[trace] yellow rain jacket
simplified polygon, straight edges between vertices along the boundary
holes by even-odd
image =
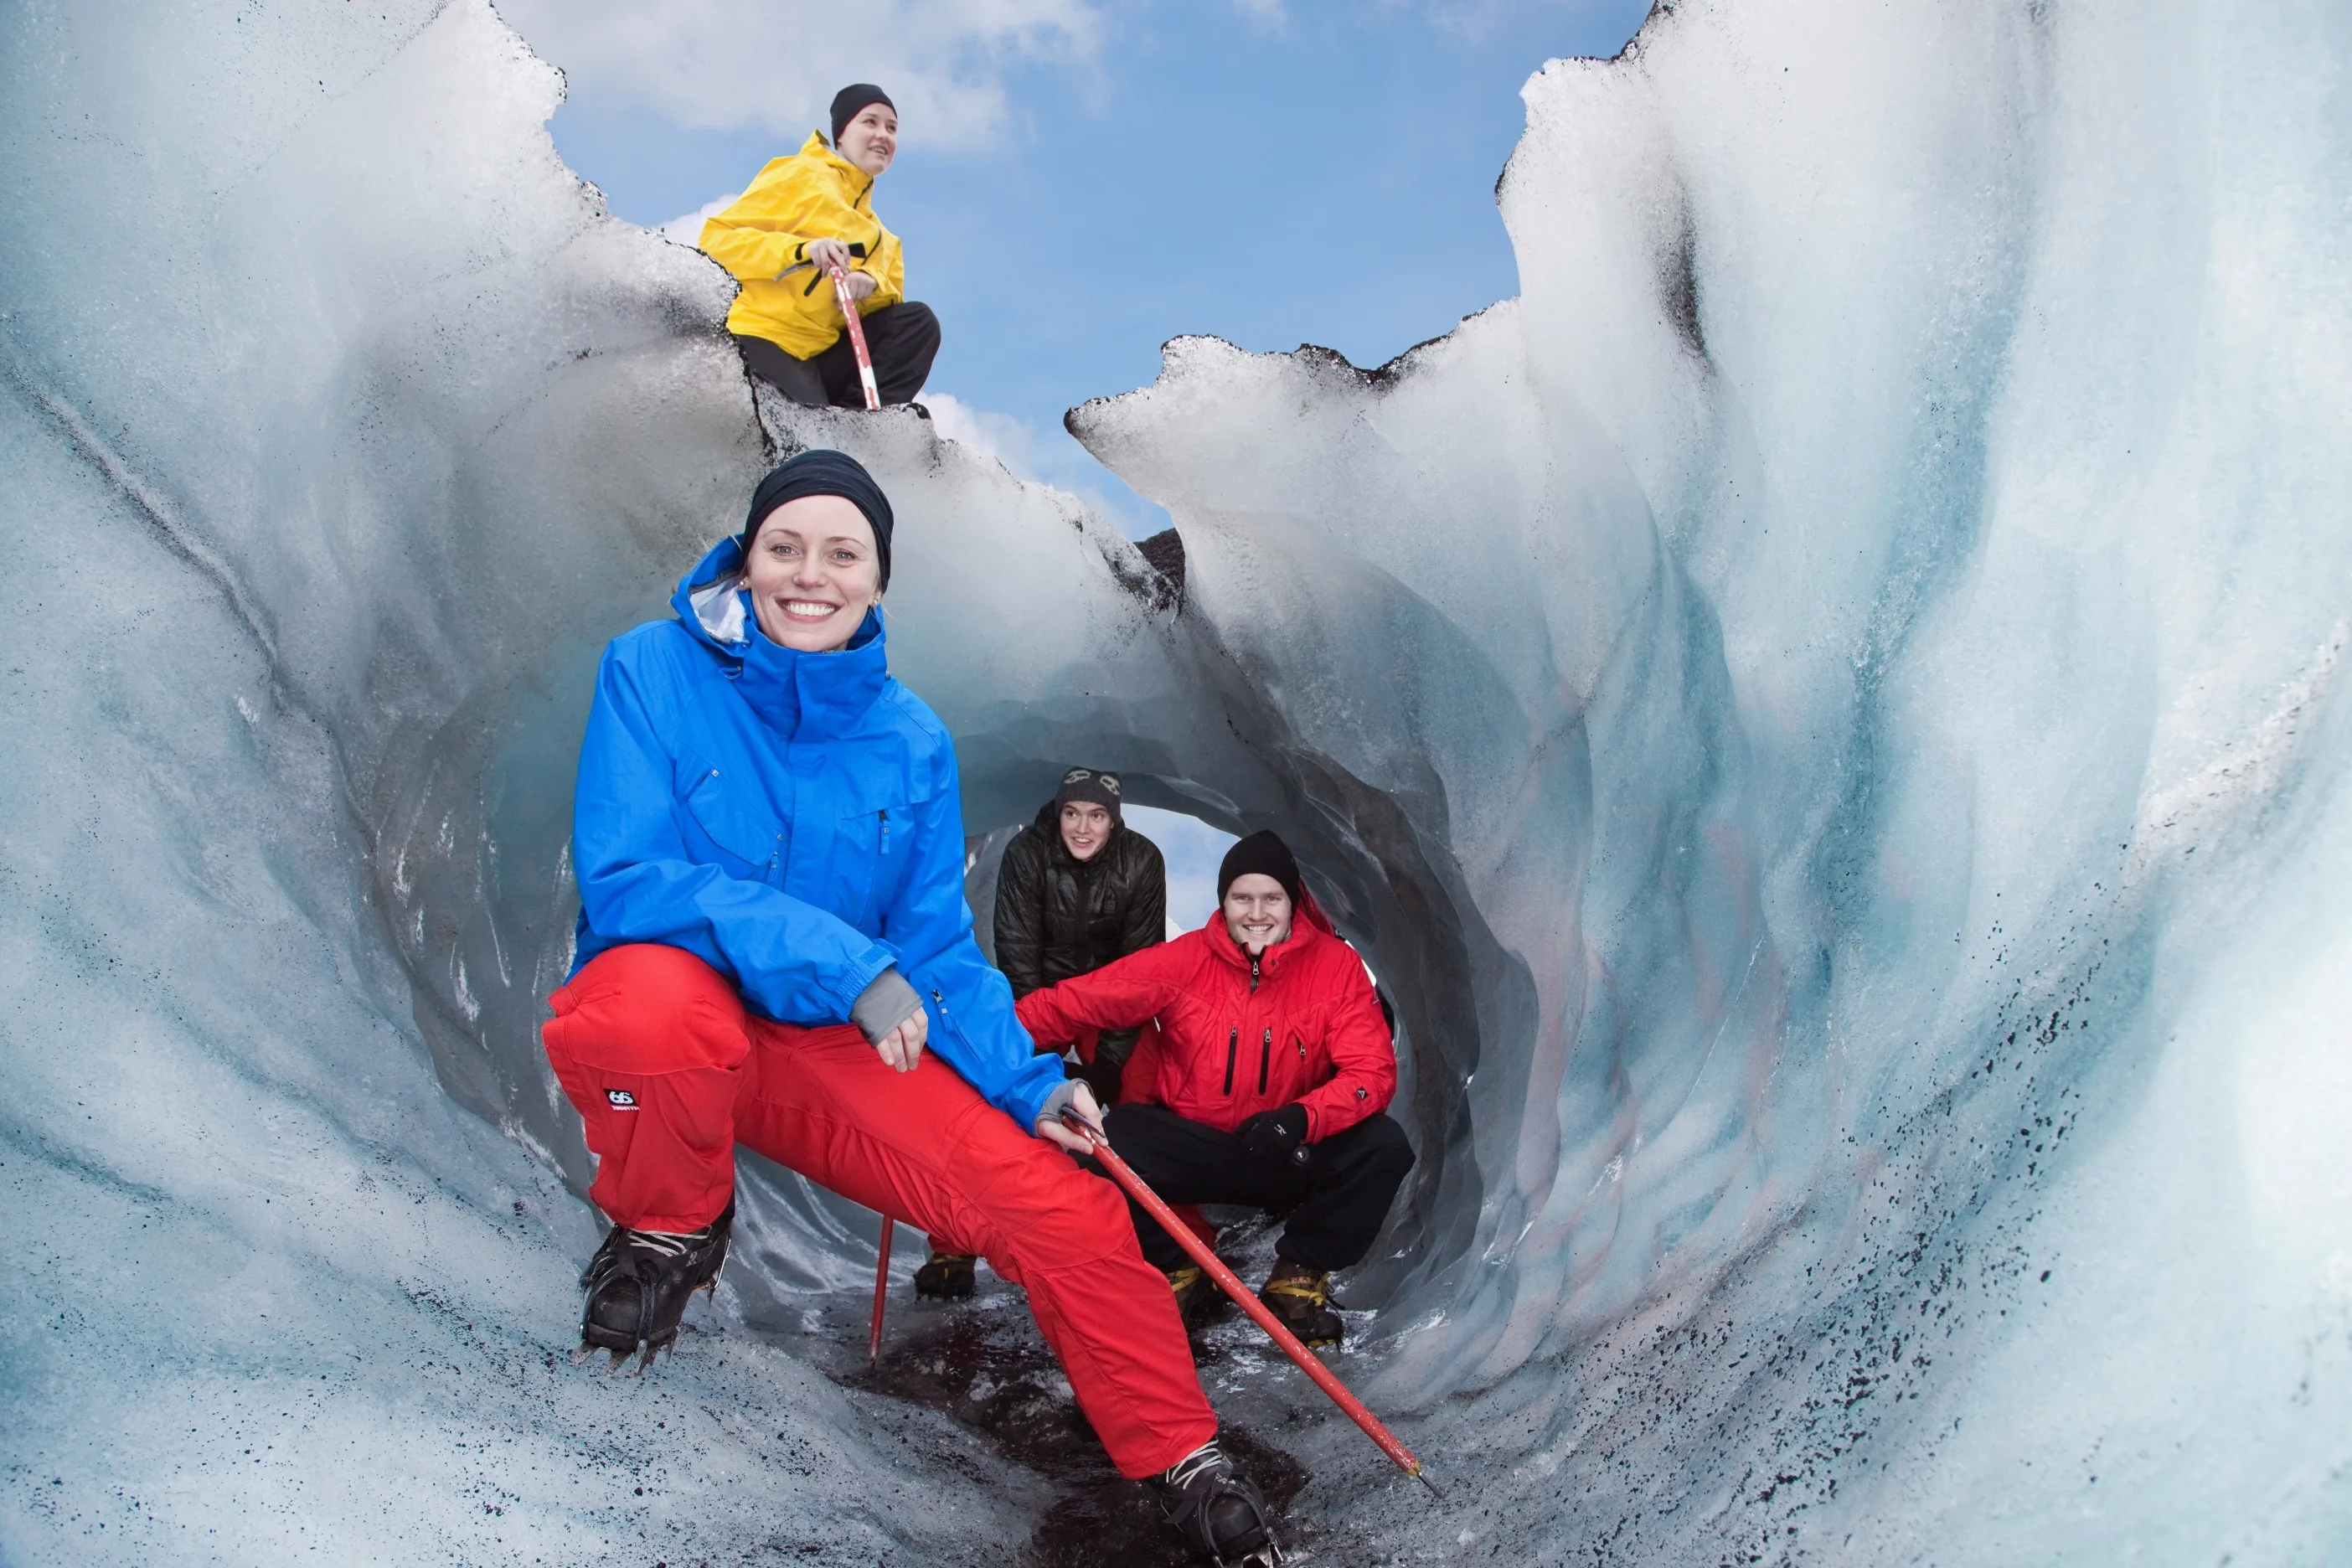
[[[698,247],[740,279],[741,289],[727,318],[730,332],[767,339],[799,359],[814,358],[838,340],[844,325],[830,277],[805,258],[808,242],[827,237],[844,242],[878,287],[858,305],[862,318],[904,297],[901,242],[875,217],[868,204],[874,179],[832,150],[822,133],[813,132],[798,153],[772,160],[731,205],[704,223]]]

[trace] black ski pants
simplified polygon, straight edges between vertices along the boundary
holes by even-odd
[[[908,404],[919,393],[929,374],[942,337],[937,316],[923,303],[903,301],[884,307],[861,319],[883,404]],[[802,406],[865,407],[853,346],[845,331],[833,344],[808,360],[795,357],[768,339],[735,333],[748,368]]]
[[[1312,1270],[1350,1268],[1368,1253],[1415,1157],[1400,1125],[1381,1112],[1331,1137],[1304,1146],[1305,1162],[1270,1163],[1251,1158],[1236,1135],[1186,1119],[1157,1104],[1124,1104],[1108,1110],[1105,1124],[1113,1149],[1160,1197],[1171,1203],[1243,1205],[1288,1215],[1276,1247],[1277,1255]],[[1188,1266],[1191,1258],[1131,1198],[1129,1205],[1144,1258],[1163,1271]]]

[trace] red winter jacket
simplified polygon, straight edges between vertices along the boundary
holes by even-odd
[[[1397,1080],[1393,1047],[1364,965],[1309,895],[1287,941],[1270,947],[1255,963],[1230,936],[1221,911],[1200,929],[1020,999],[1018,1020],[1042,1046],[1074,1039],[1085,1029],[1137,1027],[1157,1016],[1162,1034],[1161,1058],[1153,1099],[1182,1117],[1229,1131],[1252,1114],[1299,1101],[1308,1112],[1308,1142],[1328,1138],[1387,1108]]]

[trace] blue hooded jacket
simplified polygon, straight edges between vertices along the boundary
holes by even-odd
[[[740,580],[740,543],[729,538],[711,550],[675,593],[676,620],[645,624],[611,642],[602,662],[577,778],[572,857],[582,900],[574,972],[609,947],[653,942],[691,952],[734,982],[752,1013],[802,1027],[845,1023],[865,988],[891,966],[914,986],[929,1016],[929,1048],[1027,1131],[1064,1077],[1056,1057],[1038,1054],[1015,1018],[1009,983],[979,952],[963,889],[965,854],[957,767],[950,734],[929,708],[887,673],[884,628],[872,611],[845,650],[799,654],[761,636]]]

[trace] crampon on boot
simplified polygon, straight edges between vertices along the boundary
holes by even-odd
[[[1168,1272],[1167,1276],[1181,1321],[1188,1331],[1201,1327],[1211,1318],[1223,1298],[1214,1282],[1198,1267],[1187,1266]]]
[[[919,1298],[938,1298],[949,1300],[969,1300],[975,1290],[974,1257],[933,1250],[926,1263],[915,1272],[914,1284]]]
[[[1235,1471],[1217,1443],[1212,1440],[1161,1474],[1145,1479],[1168,1521],[1185,1540],[1222,1568],[1278,1568],[1283,1560],[1274,1536],[1269,1510],[1256,1487]]]
[[[601,1348],[611,1352],[613,1370],[617,1371],[632,1352],[640,1353],[641,1373],[663,1348],[674,1344],[686,1304],[695,1289],[713,1290],[724,1261],[735,1208],[731,1198],[724,1213],[697,1232],[679,1234],[638,1231],[614,1225],[586,1268],[582,1282],[586,1293],[580,1359]]]
[[[1285,1258],[1278,1262],[1259,1295],[1260,1300],[1306,1345],[1312,1348],[1340,1343],[1344,1334],[1344,1323],[1329,1307],[1328,1272],[1309,1269]]]

